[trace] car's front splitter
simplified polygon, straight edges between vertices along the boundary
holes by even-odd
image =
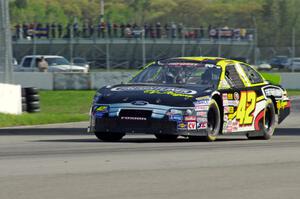
[[[206,129],[188,129],[188,127],[184,128],[178,128],[178,123],[174,121],[163,120],[157,119],[153,119],[145,121],[123,120],[117,117],[113,118],[96,118],[93,126],[90,127],[90,132],[101,132],[120,133],[129,134],[127,133],[144,134],[167,134],[171,135],[194,136],[203,136],[207,135]]]

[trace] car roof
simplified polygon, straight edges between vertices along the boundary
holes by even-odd
[[[228,64],[242,63],[244,63],[236,60],[228,59],[220,57],[204,57],[200,56],[196,57],[196,56],[194,57],[177,57],[168,59],[160,60],[161,61],[180,61],[184,60],[191,61],[199,62],[203,62],[207,64],[212,64],[220,66],[223,68]],[[249,65],[248,63],[247,65]]]

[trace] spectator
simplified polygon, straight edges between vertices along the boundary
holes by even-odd
[[[21,38],[20,31],[21,33],[21,25],[20,24],[16,24],[15,27],[15,35],[17,39]]]
[[[75,37],[79,37],[79,26],[77,22],[76,21],[73,25],[73,36]]]
[[[180,22],[177,29],[178,31],[178,37],[181,38],[182,38],[182,34],[183,24],[181,23]]]
[[[130,27],[132,27],[127,25],[124,31],[126,39],[127,38],[131,38],[132,36],[132,32]]]
[[[36,26],[35,25],[34,23],[30,23],[28,26],[27,35],[27,37],[29,37],[33,38],[35,33],[35,31],[34,31]]]
[[[233,35],[234,33],[234,39],[236,40],[240,40],[240,29],[236,28],[237,29],[234,29],[233,33],[234,31]]]
[[[139,27],[135,22],[132,27],[132,33],[133,37],[137,38],[141,36],[140,35]]]
[[[177,27],[175,23],[173,22],[172,21],[171,30],[171,36],[173,39],[176,38],[176,31]]]
[[[109,38],[111,38],[111,29],[112,31],[111,23],[109,22],[106,23],[107,29],[107,33]]]
[[[218,33],[217,29],[214,28],[210,28],[209,35],[210,39],[217,39],[218,37]]]
[[[86,22],[84,22],[82,28],[82,37],[86,38],[87,37],[88,37],[87,33],[88,29],[88,26]]]
[[[100,29],[100,34],[102,38],[105,38],[105,23],[103,22],[101,22]]]
[[[98,23],[97,26],[97,37],[100,38],[101,34],[101,23]]]
[[[120,33],[121,38],[124,38],[125,31],[125,27],[124,23],[121,23],[120,28],[121,35]]]
[[[168,23],[166,23],[164,27],[166,36],[168,39],[170,37],[169,32],[170,29]]]
[[[144,33],[145,31],[144,35],[145,33],[145,38],[149,38],[149,25],[150,24],[146,23],[144,25]]]
[[[49,38],[50,36],[50,27],[51,27],[49,23],[46,23],[45,30],[46,37]],[[41,24],[40,30],[42,30],[43,29]]]
[[[63,29],[62,24],[59,23],[57,26],[58,36],[60,39],[62,36],[62,31]]]
[[[115,38],[119,37],[118,36],[118,25],[115,23],[113,23],[113,33]]]
[[[161,26],[160,22],[157,22],[156,25],[156,34],[157,38],[161,38]]]
[[[23,32],[23,37],[26,38],[27,38],[28,34],[28,32],[29,26],[25,23],[24,22],[22,26]]]
[[[56,23],[53,22],[51,25],[51,36],[52,38],[56,38]]]
[[[150,24],[149,27],[150,38],[155,38],[155,34],[154,29],[152,24]]]
[[[37,62],[38,68],[40,72],[47,72],[48,70],[48,64],[44,57],[41,57],[41,58],[37,60]]]
[[[202,38],[204,38],[204,29],[202,25],[201,24],[199,32],[199,36],[200,40]]]
[[[63,37],[67,38],[71,38],[71,28],[72,28],[70,23],[68,23],[66,27],[66,35]]]
[[[90,37],[94,37],[94,26],[92,22],[89,22],[88,27],[89,31],[89,35]]]
[[[240,28],[240,35],[242,39],[245,39],[246,37],[247,32],[246,29],[242,28],[241,30]]]

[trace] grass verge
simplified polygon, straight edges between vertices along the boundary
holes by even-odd
[[[88,113],[92,100],[95,91],[40,91],[40,96],[41,112],[32,114],[26,113],[19,115],[0,114],[0,127],[16,126],[23,125],[36,125],[41,124],[62,123],[69,122],[88,121]]]
[[[300,94],[300,90],[287,90],[288,97],[289,96],[299,96]]]

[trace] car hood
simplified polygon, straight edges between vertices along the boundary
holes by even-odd
[[[193,102],[196,101],[196,97],[207,96],[212,93],[212,89],[207,87],[195,86],[186,86],[160,85],[138,84],[119,84],[121,85],[110,86],[104,87],[98,90],[99,95],[95,101],[97,103],[101,104],[124,103],[144,103],[157,104],[169,106],[182,107],[190,107],[194,106]]]

